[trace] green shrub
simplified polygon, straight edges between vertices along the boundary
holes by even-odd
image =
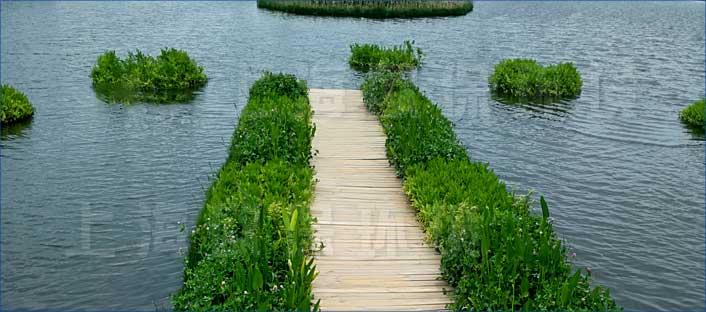
[[[5,124],[9,124],[26,120],[32,117],[34,113],[34,109],[33,107],[25,95],[21,92],[7,85],[2,85],[2,95],[0,123]]]
[[[426,228],[428,238],[438,246],[442,254],[442,274],[455,289],[452,309],[497,310],[615,310],[616,306],[608,290],[600,286],[590,289],[590,275],[582,275],[580,271],[573,272],[571,266],[566,260],[566,249],[556,237],[548,218],[548,209],[542,197],[544,216],[530,215],[530,206],[526,200],[519,200],[506,191],[506,187],[485,164],[436,159],[423,165],[419,165],[410,170],[405,187]]]
[[[448,159],[467,159],[465,149],[461,146],[454,133],[452,124],[444,117],[439,108],[434,105],[412,84],[398,75],[388,73],[370,75],[371,79],[366,80],[362,88],[364,100],[368,108],[374,112],[382,112],[380,120],[387,136],[386,145],[388,159],[394,165],[399,176],[405,176],[405,170],[416,164],[426,162],[437,157],[442,157]]]
[[[308,94],[308,88],[306,82],[302,80],[297,80],[295,76],[291,74],[284,74],[282,73],[276,74],[269,72],[264,72],[262,79],[257,80],[251,87],[249,93],[251,98],[254,97],[259,97],[275,95],[278,96],[301,97],[306,97]]]
[[[431,102],[410,82],[388,73],[370,74],[362,87],[366,107],[375,112],[382,112],[380,118],[388,138],[386,145],[390,160],[405,179],[404,187],[418,213],[418,217],[424,226],[427,237],[441,252],[441,273],[453,288],[454,301],[450,308],[456,310],[612,310],[618,309],[608,290],[599,286],[590,288],[590,274],[573,271],[566,254],[566,249],[553,231],[546,202],[541,198],[542,216],[532,216],[527,197],[516,198],[485,164],[470,161],[455,136],[451,124]]]
[[[385,109],[384,104],[385,99],[390,96],[391,93],[402,87],[401,84],[405,82],[400,73],[391,71],[372,71],[367,76],[361,87],[366,107],[371,112],[378,115],[382,113]]]
[[[311,149],[310,142],[314,131],[310,123],[311,113],[307,97],[302,96],[292,99],[285,96],[276,96],[272,97],[256,97],[251,99],[241,115],[238,127],[233,137],[229,159],[235,162],[245,163],[256,160],[283,159],[293,164],[307,166],[311,157]]]
[[[706,112],[704,103],[705,103],[704,98],[690,105],[682,110],[680,114],[680,117],[682,121],[691,126],[699,129],[702,131],[705,129],[706,125],[705,126],[704,116]]]
[[[258,8],[280,11],[293,14],[327,16],[381,18],[404,18],[465,15],[473,10],[473,2],[469,0],[454,0],[436,1],[414,0],[331,0],[257,0]]]
[[[405,170],[416,164],[426,162],[437,157],[442,157],[446,159],[467,159],[466,151],[460,144],[455,135],[451,122],[443,116],[439,108],[434,105],[416,89],[406,88],[392,94],[388,100],[386,109],[380,120],[388,137],[386,141],[387,155],[396,168],[398,175],[405,176]]]
[[[366,72],[373,69],[378,70],[401,71],[410,70],[419,67],[421,63],[422,54],[421,49],[413,47],[413,42],[405,41],[403,45],[390,48],[383,47],[373,44],[357,44],[351,45],[351,55],[349,59],[350,67],[356,70]]]
[[[137,101],[156,102],[184,102],[193,98],[193,91],[201,87],[207,82],[207,78],[202,68],[183,51],[172,48],[168,49],[162,49],[160,55],[155,58],[144,54],[138,49],[135,53],[129,52],[127,58],[123,60],[116,56],[115,51],[109,51],[99,57],[91,72],[94,89],[103,100],[110,102],[122,102],[129,103]]]
[[[551,100],[563,98],[570,98],[579,96],[581,91],[582,81],[578,72],[575,68],[572,63],[561,63],[544,67],[533,60],[527,59],[513,59],[503,61],[496,65],[493,73],[489,78],[491,91],[499,95],[523,100],[528,99],[546,99]]]
[[[318,310],[318,302],[312,307],[311,285],[316,275],[313,260],[309,259],[313,241],[312,220],[308,209],[312,196],[313,171],[308,164],[313,133],[310,117],[311,113],[307,97],[300,90],[276,87],[268,89],[264,93],[252,92],[248,103],[241,115],[239,125],[234,135],[230,156],[207,193],[205,203],[190,237],[190,246],[185,267],[183,287],[171,298],[176,310],[201,311],[226,310],[235,311],[258,310]],[[255,84],[259,86],[281,86],[278,82],[283,75],[266,74]],[[306,85],[294,78],[295,85]]]

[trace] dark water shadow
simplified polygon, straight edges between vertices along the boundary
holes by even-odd
[[[24,131],[31,128],[32,124],[33,117],[26,118],[28,119],[8,124],[4,124],[0,125],[0,138],[4,141],[14,140],[23,136]]]
[[[579,97],[551,97],[529,98],[520,98],[507,96],[491,92],[491,99],[496,102],[505,105],[523,108],[530,112],[538,114],[533,114],[534,117],[550,119],[549,116],[563,118],[569,116],[575,107],[574,105],[575,101]]]
[[[692,136],[693,140],[705,140],[706,138],[706,131],[705,127],[700,127],[689,124],[682,122],[687,130]]]
[[[129,105],[138,103],[155,104],[171,104],[178,103],[182,104],[190,102],[195,99],[198,94],[201,87],[181,90],[165,90],[150,92],[110,86],[94,86],[93,88],[97,99],[109,104],[122,104]]]

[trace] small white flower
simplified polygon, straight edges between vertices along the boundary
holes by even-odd
[[[244,291],[244,294],[247,295],[249,293],[246,291]]]
[[[221,285],[225,285],[226,284],[225,280],[221,282]]]

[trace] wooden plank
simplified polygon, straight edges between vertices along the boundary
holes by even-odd
[[[339,90],[311,89],[309,94],[316,131],[312,144],[314,156],[311,162],[315,169],[317,182],[314,199],[310,211],[318,221],[314,226],[317,245],[323,242],[324,248],[314,256],[319,274],[313,285],[314,297],[320,299],[322,310],[442,310],[450,300],[444,291],[450,289],[439,275],[440,255],[424,241],[425,235],[417,221],[416,214],[402,188],[402,183],[387,160],[385,145],[386,137],[376,117],[366,111],[360,90]]]

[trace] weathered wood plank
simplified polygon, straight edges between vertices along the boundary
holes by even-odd
[[[315,255],[319,275],[313,285],[314,297],[320,299],[322,310],[442,310],[450,300],[445,291],[451,289],[439,276],[440,255],[424,241],[424,235],[406,196],[402,190],[402,185],[386,157],[385,143],[386,137],[376,117],[366,112],[360,91],[311,89],[310,102],[314,111],[313,120],[317,128],[312,145],[314,157],[311,163],[315,167],[317,183],[311,213],[319,221],[314,226],[317,244],[324,243],[324,248]]]

